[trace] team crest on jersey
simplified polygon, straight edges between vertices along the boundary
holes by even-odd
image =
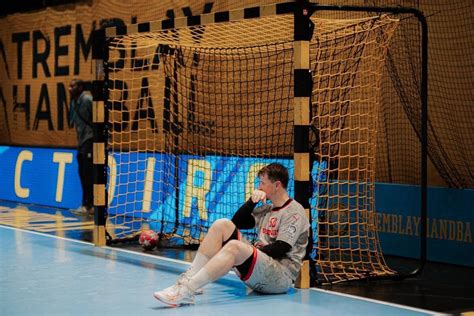
[[[269,227],[271,228],[275,228],[277,225],[278,219],[276,217],[272,217],[271,219],[270,217],[269,223]]]
[[[297,232],[297,227],[293,224],[288,227],[288,231],[287,232],[290,239],[294,239],[295,238],[296,230]]]

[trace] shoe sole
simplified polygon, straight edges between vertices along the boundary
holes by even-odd
[[[73,214],[78,216],[89,217],[93,216],[94,214],[87,213],[83,212],[80,212],[72,210],[70,212]]]
[[[161,302],[162,302],[168,305],[173,307],[177,307],[179,305],[172,303],[171,303],[162,298],[158,295],[153,294],[153,297]]]
[[[182,302],[177,304],[173,302],[168,301],[167,299],[159,295],[155,294],[153,294],[153,297],[158,300],[170,306],[175,307],[183,305],[190,305],[195,303],[193,302]]]

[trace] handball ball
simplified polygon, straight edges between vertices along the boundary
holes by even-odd
[[[151,230],[144,230],[140,235],[139,239],[139,243],[145,251],[146,250],[151,250],[157,245],[158,239],[158,234],[155,232]]]

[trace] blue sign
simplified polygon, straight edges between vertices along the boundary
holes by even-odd
[[[223,217],[230,218],[257,185],[255,174],[262,166],[272,162],[279,162],[286,166],[292,175],[293,161],[286,159],[263,159],[213,156],[203,157],[183,155],[177,159],[169,154],[157,153],[115,153],[109,157],[109,214],[133,213],[134,217],[149,219],[153,223],[167,222],[173,224],[176,220],[189,226],[208,226],[217,219]],[[80,205],[82,196],[75,150],[35,148],[27,148],[0,146],[0,199],[61,208],[75,208]],[[472,233],[474,190],[458,190],[442,188],[428,188],[428,260],[445,262],[474,267],[474,249],[472,241]],[[420,218],[420,189],[416,186],[376,183],[376,224],[383,253],[414,258],[419,255]],[[348,182],[330,186],[330,195],[341,194],[345,195],[353,190],[364,190],[357,184]],[[325,180],[327,165],[314,164],[312,177]],[[347,199],[350,209],[356,208],[359,199]],[[315,193],[311,202],[312,209],[316,207],[317,198]],[[290,180],[289,194],[293,195],[294,189]]]
[[[54,207],[71,208],[75,208],[81,205],[82,196],[75,150],[59,149],[25,148],[17,147],[0,146],[0,199],[25,203],[29,203]]]
[[[474,267],[474,245],[472,239],[472,224],[474,220],[474,190],[462,190],[442,188],[428,188],[428,209],[427,232],[428,239],[427,248],[428,260]],[[376,224],[383,253],[412,258],[418,258],[420,251],[420,234],[421,230],[420,217],[420,188],[415,186],[384,184],[376,184]]]

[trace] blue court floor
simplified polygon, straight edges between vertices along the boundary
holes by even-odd
[[[235,275],[230,274],[218,281],[207,286],[203,295],[197,296],[195,305],[172,308],[164,305],[151,296],[154,291],[172,284],[178,275],[186,269],[189,263],[176,260],[107,247],[96,247],[89,243],[9,227],[0,225],[0,315],[269,315],[365,315],[436,315],[434,312],[375,301],[317,289],[305,290],[292,289],[287,295],[262,295],[256,294],[246,288]]]

